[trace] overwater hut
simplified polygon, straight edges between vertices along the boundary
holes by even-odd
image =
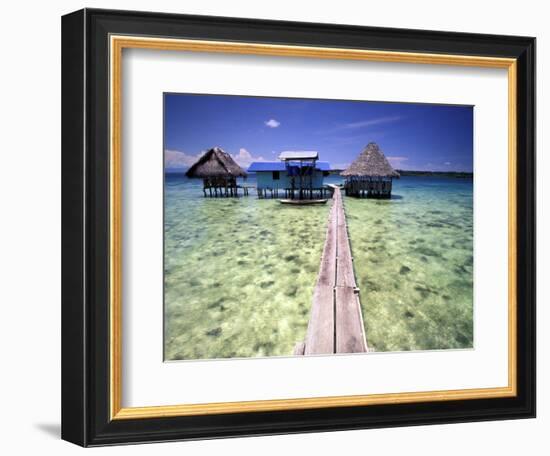
[[[201,178],[203,181],[203,190],[204,196],[217,197],[237,197],[239,185],[237,185],[237,178],[241,177],[246,178],[247,174],[234,160],[229,154],[218,147],[214,147],[201,156],[198,161],[191,166],[186,172],[186,176],[190,178]],[[247,192],[247,188],[243,187],[246,196]]]
[[[345,177],[345,194],[349,196],[377,198],[391,198],[392,178],[399,178],[399,173],[394,170],[376,143],[370,142],[363,151],[350,166],[340,174]]]
[[[253,162],[247,171],[256,173],[258,198],[271,197],[283,197],[291,199],[303,200],[323,197],[329,192],[323,182],[325,176],[329,175],[330,163],[318,161],[318,152],[284,152],[279,155],[280,162]]]

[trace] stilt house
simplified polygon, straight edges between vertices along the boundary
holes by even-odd
[[[246,178],[247,174],[234,160],[230,154],[218,147],[214,147],[201,156],[198,161],[191,166],[186,173],[186,176],[190,178],[201,178],[203,181],[203,190],[204,196],[217,197],[234,197],[238,196],[238,191],[237,178],[241,177]]]
[[[391,198],[392,184],[392,178],[399,178],[399,173],[394,170],[376,143],[370,142],[363,151],[350,166],[340,174],[345,177],[345,194],[349,196],[375,198]]]
[[[318,152],[282,152],[279,157],[280,162],[253,162],[247,171],[256,173],[258,198],[273,197],[282,197],[301,200],[324,197],[328,192],[323,182],[325,176],[329,174],[330,166],[328,162],[318,162]]]

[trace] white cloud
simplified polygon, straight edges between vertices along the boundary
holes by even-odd
[[[264,122],[265,125],[271,128],[276,128],[280,126],[281,124],[280,122],[274,119],[270,119],[270,120]]]
[[[267,161],[261,156],[254,157],[248,150],[244,148],[240,148],[239,153],[235,154],[231,154],[232,158],[243,168],[248,168],[252,162],[258,162]]]
[[[395,122],[401,120],[402,116],[388,116],[386,117],[382,117],[371,119],[350,123],[342,126],[347,129],[351,129],[367,127],[382,124],[390,123]]]
[[[385,116],[387,117],[382,117],[367,119],[360,121],[343,124],[339,125],[332,129],[323,131],[326,133],[358,129],[374,126],[378,125],[391,123],[399,121],[404,118],[401,116]]]
[[[386,158],[393,167],[400,167],[403,163],[404,162],[408,160],[408,157],[400,156],[387,156]]]
[[[166,149],[164,153],[165,155],[165,169],[176,169],[187,168],[193,165],[205,152],[201,152],[195,155],[185,153],[181,151],[175,150]]]
[[[444,165],[449,166],[451,165],[451,162],[445,162]]]
[[[195,155],[190,154],[180,151],[167,149],[165,152],[165,169],[177,169],[188,168],[194,164],[205,152],[205,150]],[[246,168],[253,162],[258,161],[267,161],[261,156],[253,156],[246,148],[240,148],[238,154],[231,154],[232,157],[241,167]]]

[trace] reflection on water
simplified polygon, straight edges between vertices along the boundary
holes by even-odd
[[[253,192],[246,198],[203,198],[200,181],[186,179],[180,175],[167,175],[165,189],[165,354],[167,360],[291,355],[295,343],[304,339],[325,234],[329,205],[301,207],[282,205],[275,200],[258,200]],[[358,284],[360,291],[369,346],[377,351],[472,347],[472,296],[473,240],[472,180],[406,177],[394,182],[395,197],[391,201],[344,198]]]

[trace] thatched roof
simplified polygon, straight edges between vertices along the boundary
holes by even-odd
[[[399,173],[394,170],[376,143],[370,142],[363,151],[350,166],[341,173],[342,176],[377,177],[399,177]]]
[[[186,177],[195,178],[220,177],[246,177],[247,173],[239,166],[229,154],[218,147],[214,147],[201,156],[198,161],[191,166],[186,173]]]

